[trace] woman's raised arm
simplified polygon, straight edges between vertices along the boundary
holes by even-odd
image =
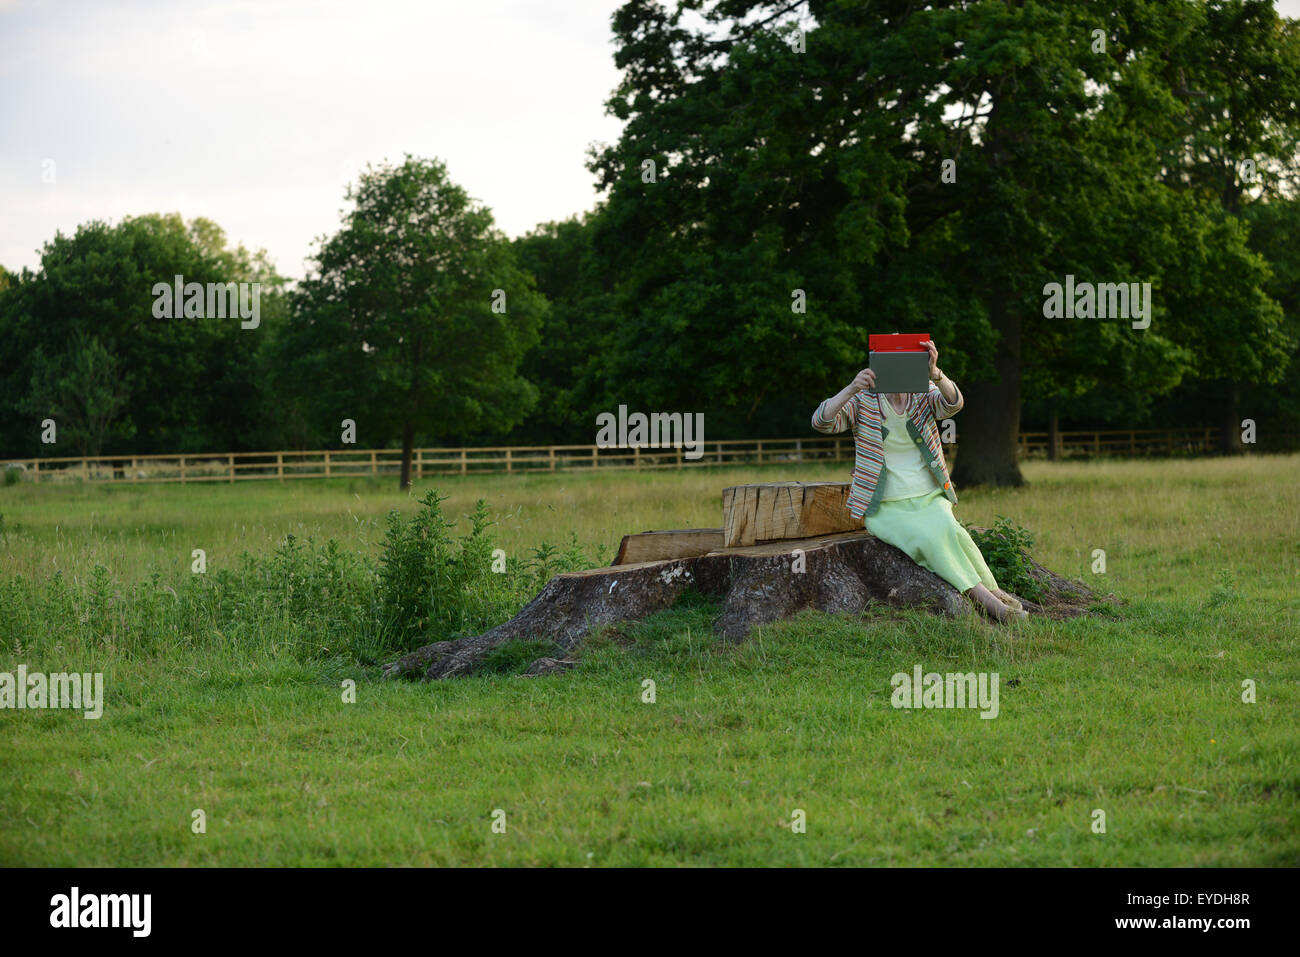
[[[828,433],[848,430],[856,414],[856,395],[863,390],[874,387],[874,372],[869,369],[862,369],[850,384],[834,396],[823,401],[814,412],[812,419],[812,425],[815,430]]]

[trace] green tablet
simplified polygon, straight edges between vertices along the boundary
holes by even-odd
[[[869,367],[875,374],[875,388],[865,391],[887,393],[925,393],[929,387],[929,368],[930,356],[928,352],[872,351],[869,355]]]

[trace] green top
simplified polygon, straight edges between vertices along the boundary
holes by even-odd
[[[883,450],[885,463],[882,472],[883,484],[880,501],[886,501],[909,498],[933,492],[937,486],[924,461],[921,450],[909,433],[907,417],[896,412],[886,396],[878,394],[882,412]]]

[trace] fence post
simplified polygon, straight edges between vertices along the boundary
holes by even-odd
[[[278,452],[276,456],[277,474],[278,480],[282,482],[284,477],[283,466],[283,452]]]
[[[370,463],[372,476],[377,476],[377,454],[376,450],[371,450],[370,455]]]
[[[512,472],[512,451],[510,448],[506,448],[505,452],[506,470],[508,474]]]
[[[1135,436],[1135,431],[1130,429],[1129,436],[1129,451],[1132,458],[1136,453]]]
[[[136,458],[132,458],[131,463],[131,476],[130,481],[133,483],[137,481],[137,477],[138,467]]]
[[[1174,434],[1172,428],[1167,434],[1167,449],[1169,454],[1172,455],[1174,451]]]
[[[1093,447],[1094,455],[1099,455],[1101,450],[1100,443],[1100,432],[1094,432],[1094,440]]]
[[[554,446],[549,446],[548,451],[549,471],[556,471],[556,458]]]
[[[634,471],[641,471],[641,448],[639,445],[634,447]]]
[[[796,462],[803,463],[802,448],[802,439],[796,439]]]
[[[757,443],[757,463],[762,465],[763,461],[763,443],[760,439]]]
[[[598,468],[598,451],[599,447],[593,444],[592,449],[593,469]]]
[[[676,466],[678,469],[682,468],[684,463],[683,456],[683,447],[679,444],[676,449]]]
[[[467,450],[462,448],[460,454],[461,475],[467,474]]]
[[[181,484],[185,484],[186,480],[187,467],[186,466],[186,456],[180,456],[180,461],[179,465],[180,469],[180,480]]]
[[[229,481],[232,485],[235,481],[235,472],[234,453],[228,455],[228,460],[229,474],[230,476]]]
[[[331,459],[330,450],[324,450],[324,473],[325,477],[330,477],[331,473]]]
[[[423,449],[416,449],[416,474],[417,480],[423,480]]]

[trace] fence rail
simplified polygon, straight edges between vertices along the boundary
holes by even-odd
[[[671,469],[720,465],[852,461],[853,439],[845,433],[834,436],[753,440],[719,440],[704,442],[697,459],[681,448],[603,448],[593,445],[514,446],[463,448],[422,448],[413,450],[412,476],[418,479],[426,476],[545,472],[584,469]],[[37,482],[81,481],[137,484],[276,480],[398,474],[401,463],[401,449],[209,453],[177,455],[120,455],[17,459],[0,462],[0,468],[18,469]],[[1182,454],[1212,451],[1218,444],[1218,428],[1201,427],[1184,429],[1059,431],[1058,454],[1063,456]],[[1019,435],[1020,456],[1031,458],[1047,455],[1048,432],[1024,432]]]

